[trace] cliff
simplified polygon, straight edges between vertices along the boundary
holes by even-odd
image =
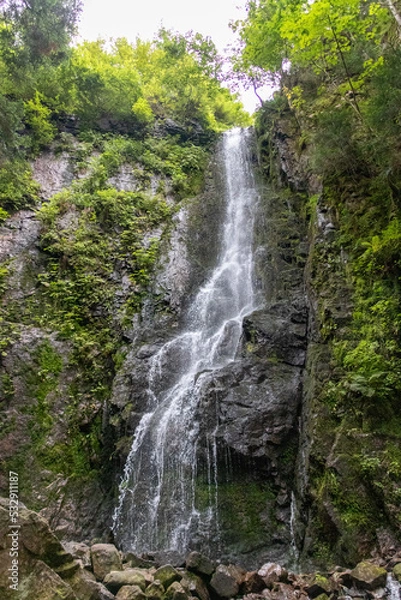
[[[188,201],[188,193],[165,172],[132,148],[112,148],[113,140],[99,150],[72,139],[62,153],[43,153],[33,164],[33,175],[41,186],[42,210],[16,212],[2,227],[1,249],[3,262],[2,419],[1,449],[4,469],[0,489],[7,497],[9,469],[19,474],[20,499],[47,519],[58,537],[65,540],[110,540],[113,511],[117,505],[118,487],[136,428],[145,410],[150,358],[178,329],[192,297],[210,272],[218,250],[219,228],[224,214],[221,167],[215,149],[207,160],[203,147],[191,146],[192,162],[177,149],[176,169],[182,169],[189,186],[205,173],[202,190]],[[395,406],[380,415],[377,428],[361,406],[364,388],[351,388],[354,400],[339,402],[334,393],[341,374],[336,345],[351,336],[356,287],[351,272],[352,255],[343,240],[343,222],[333,199],[333,187],[311,175],[308,148],[301,142],[299,126],[291,112],[266,105],[259,114],[253,156],[259,193],[254,240],[254,269],[259,308],[245,317],[237,360],[212,375],[204,375],[199,421],[203,435],[199,450],[198,500],[207,504],[207,433],[218,415],[218,428],[213,430],[218,478],[219,531],[206,546],[198,539],[199,550],[252,567],[269,560],[305,565],[354,564],[366,556],[389,557],[399,549],[399,474]]]
[[[376,312],[380,298],[379,285],[388,307],[398,302],[396,289],[391,282],[392,273],[367,271],[361,267],[361,250],[364,227],[363,219],[372,219],[375,208],[369,207],[376,182],[361,172],[359,179],[353,174],[344,173],[337,177],[316,177],[312,157],[317,148],[305,142],[305,129],[294,111],[279,105],[278,98],[261,110],[257,127],[261,162],[267,176],[274,184],[280,196],[299,196],[301,209],[297,212],[308,231],[308,246],[304,277],[308,318],[307,346],[299,427],[295,493],[296,502],[296,541],[302,564],[352,563],[364,556],[390,556],[400,547],[399,526],[400,504],[397,492],[400,480],[398,438],[399,408],[395,400],[397,376],[389,362],[384,366],[383,354],[391,353],[393,333],[387,329],[385,317]],[[386,212],[382,212],[372,228],[386,227]],[[367,325],[376,315],[375,326]]]

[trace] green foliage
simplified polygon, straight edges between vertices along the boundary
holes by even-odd
[[[2,95],[0,90],[0,166],[4,160],[15,155],[22,142],[19,131],[22,127],[23,103],[20,101],[11,100],[4,95]]]
[[[4,24],[3,30],[0,27],[0,45],[7,46],[3,50],[5,57],[11,68],[17,68],[28,63],[38,63],[48,57],[58,60],[67,53],[70,40],[75,31],[76,24],[81,8],[81,0],[30,0],[30,2],[24,2],[20,0],[4,0],[0,7],[0,24]]]
[[[53,425],[53,419],[51,407],[48,396],[57,386],[59,375],[63,366],[62,360],[47,339],[38,347],[33,355],[34,364],[27,378],[28,384],[35,402],[34,406],[25,408],[31,415],[31,420],[29,424],[31,439],[34,444],[40,447],[46,444],[47,437],[51,430]]]
[[[32,207],[38,200],[38,196],[39,186],[32,178],[31,170],[26,162],[19,159],[7,161],[0,166],[0,205],[3,210],[10,211],[21,209],[27,207]]]
[[[43,99],[37,91],[34,98],[25,102],[25,122],[30,132],[31,149],[35,153],[43,147],[49,145],[54,138],[56,131],[55,126],[50,122],[51,110],[43,104]]]

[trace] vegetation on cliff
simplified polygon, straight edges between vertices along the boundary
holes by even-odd
[[[209,149],[218,132],[234,125],[249,124],[249,118],[236,98],[221,84],[221,63],[212,41],[197,34],[180,35],[162,29],[154,42],[116,40],[110,45],[100,41],[70,46],[81,4],[78,0],[35,0],[25,2],[10,0],[0,3],[0,224],[4,224],[4,259],[0,267],[1,378],[0,391],[2,466],[17,468],[21,475],[21,498],[35,508],[39,486],[55,497],[50,487],[60,475],[76,479],[97,479],[101,470],[108,494],[115,441],[111,439],[107,401],[114,376],[124,357],[124,345],[132,336],[132,320],[142,305],[156,259],[182,201],[198,194],[202,187]],[[47,157],[49,169],[63,169],[63,190],[46,196],[33,176],[37,158]],[[20,209],[36,209],[20,215]],[[18,238],[19,229],[27,233]]]
[[[303,507],[315,525],[309,528],[309,553],[325,561],[336,555],[337,560],[354,560],[377,543],[386,528],[394,535],[398,534],[401,521],[401,456],[399,450],[401,434],[401,413],[399,399],[401,384],[400,328],[401,324],[400,269],[401,219],[401,133],[400,18],[399,3],[352,0],[279,1],[261,0],[248,3],[248,18],[236,24],[244,46],[236,67],[254,77],[255,71],[264,73],[281,85],[272,101],[265,104],[258,116],[259,139],[267,170],[274,176],[275,140],[291,137],[297,162],[307,166],[303,182],[289,184],[304,190],[307,212],[311,217],[312,254],[310,258],[309,281],[311,298],[316,300],[315,308],[320,342],[329,346],[330,353],[322,358],[309,352],[309,369],[321,371],[316,399],[306,408],[315,413],[310,460],[310,478]],[[316,215],[328,210],[336,230],[319,237]],[[350,300],[353,309],[346,311],[346,297]],[[325,369],[324,360],[330,360],[330,370]]]

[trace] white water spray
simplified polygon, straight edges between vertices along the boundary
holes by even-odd
[[[196,505],[197,456],[199,437],[199,424],[196,418],[197,410],[201,397],[202,373],[210,373],[226,366],[235,359],[241,338],[243,318],[255,309],[255,298],[252,282],[253,263],[252,258],[253,218],[257,195],[249,152],[249,132],[236,129],[224,134],[220,159],[224,165],[226,212],[222,228],[220,253],[215,267],[209,279],[200,289],[188,312],[185,330],[168,342],[151,358],[148,382],[148,409],[137,427],[120,488],[119,503],[114,516],[114,530],[117,541],[123,549],[138,552],[157,550],[186,550],[194,533],[200,537],[218,533],[217,449],[216,444],[217,420],[214,430],[209,433],[207,474],[209,490],[208,507],[206,511]],[[169,388],[162,390],[162,383],[166,378],[168,372]]]

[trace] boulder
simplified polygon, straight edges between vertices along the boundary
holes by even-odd
[[[156,566],[154,560],[145,559],[145,558],[136,555],[130,552],[128,553],[127,553],[125,558],[128,565],[133,568],[150,569]]]
[[[246,572],[243,583],[241,585],[240,590],[241,594],[248,594],[257,593],[261,591],[266,587],[266,583],[257,571]]]
[[[180,580],[181,576],[175,568],[171,565],[164,565],[156,570],[154,574],[154,579],[160,581],[166,591],[172,583]]]
[[[81,567],[73,576],[68,579],[68,583],[71,587],[78,599],[79,600],[114,600],[114,595],[102,584],[95,581],[94,575]]]
[[[277,582],[272,590],[264,590],[263,595],[266,599],[271,600],[308,600],[308,596],[296,589],[291,585],[281,582]]]
[[[202,554],[194,551],[189,554],[186,559],[186,568],[202,575],[211,576],[215,569],[215,565],[209,558]]]
[[[181,584],[185,590],[189,592],[190,595],[200,599],[198,600],[210,600],[210,597],[208,589],[204,581],[195,572],[186,571],[182,577]]]
[[[178,581],[174,581],[168,588],[165,595],[165,600],[189,600],[190,595]]]
[[[213,591],[219,596],[223,598],[230,598],[238,594],[240,586],[243,583],[245,572],[233,565],[219,565],[214,573],[210,582],[210,585]]]
[[[89,546],[83,543],[79,542],[64,542],[63,545],[66,551],[71,554],[73,558],[77,560],[82,566],[87,569],[91,569],[92,565],[91,560],[91,550]]]
[[[168,551],[164,551],[154,552],[150,554],[155,563],[155,567],[161,567],[165,565],[170,565],[174,567],[185,567],[185,555],[180,552],[173,550]]]
[[[395,565],[393,569],[393,574],[397,581],[401,582],[401,563],[399,563]]]
[[[18,589],[17,597],[26,600],[53,600],[57,598],[64,600],[81,600],[75,594],[70,586],[65,582],[47,565],[41,561],[36,561],[33,566],[29,576],[23,579]]]
[[[91,548],[91,558],[93,571],[97,579],[101,581],[112,571],[122,571],[122,564],[120,554],[116,547],[112,544],[94,544]]]
[[[144,575],[136,569],[127,569],[123,571],[112,571],[106,575],[103,581],[104,585],[113,593],[117,593],[122,586],[138,586],[144,592],[147,584]]]
[[[165,592],[164,586],[160,583],[161,582],[157,580],[152,583],[146,588],[146,597],[150,600],[162,600],[162,598]]]
[[[305,589],[310,598],[316,598],[322,595],[326,594],[330,594],[332,590],[332,584],[328,578],[318,573],[316,573],[306,585]]]
[[[266,563],[258,570],[257,574],[263,581],[268,588],[272,588],[275,582],[286,582],[288,578],[288,573],[286,569],[280,565],[275,563]]]
[[[374,590],[380,587],[384,587],[386,585],[387,575],[387,571],[383,568],[368,562],[361,562],[352,570],[350,574],[356,586],[359,588],[367,590]]]
[[[79,564],[65,548],[52,532],[47,521],[37,514],[20,504],[18,515],[18,572],[19,596],[27,600],[34,600],[60,597],[65,599],[80,598],[73,590],[71,582],[79,579],[81,575],[81,569]],[[5,600],[16,597],[15,590],[10,590],[7,569],[10,565],[9,544],[6,533],[10,531],[9,514],[7,507],[7,500],[0,499],[0,597]],[[90,595],[91,600],[98,600],[98,596]],[[81,600],[86,600],[84,595]]]
[[[146,600],[147,597],[140,587],[136,585],[123,585],[119,590],[116,596],[115,595],[116,600]]]

